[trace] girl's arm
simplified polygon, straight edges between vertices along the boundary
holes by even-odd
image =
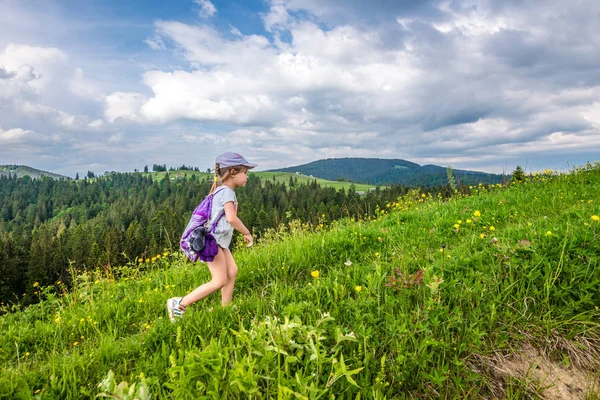
[[[242,221],[238,217],[234,205],[231,201],[224,204],[225,217],[230,225],[244,236],[244,241],[248,242],[248,247],[253,246],[253,239],[249,230],[245,226]]]

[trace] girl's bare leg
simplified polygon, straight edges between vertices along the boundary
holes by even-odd
[[[223,249],[226,261],[227,273],[227,283],[223,286],[221,290],[222,300],[222,306],[227,306],[232,300],[233,293],[235,281],[238,272],[238,268],[229,249]]]
[[[216,291],[222,288],[227,284],[228,278],[227,260],[223,249],[219,247],[218,252],[213,261],[207,263],[212,277],[212,280],[200,286],[191,292],[182,299],[180,304],[185,307],[198,301]]]

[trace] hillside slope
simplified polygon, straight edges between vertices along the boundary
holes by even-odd
[[[189,308],[184,318],[173,325],[168,320],[163,306],[167,297],[184,294],[209,278],[206,266],[186,263],[175,253],[111,270],[81,275],[73,293],[57,296],[52,288],[31,288],[47,297],[41,304],[0,317],[0,328],[4,338],[0,345],[0,398],[90,398],[99,393],[117,393],[129,384],[141,399],[147,391],[158,398],[331,398],[417,398],[533,398],[541,395],[598,397],[600,348],[600,220],[600,166],[562,176],[541,175],[524,184],[475,190],[471,196],[443,202],[416,192],[387,206],[374,221],[341,221],[325,231],[310,232],[300,224],[292,224],[250,249],[236,250],[235,258],[240,269],[232,307],[221,308],[216,294]],[[527,354],[536,354],[552,367],[558,380],[550,382],[544,368],[530,366]],[[125,380],[120,390],[114,384]]]
[[[290,178],[299,184],[315,182],[323,187],[331,187],[337,190],[341,189],[350,190],[352,186],[357,191],[361,191],[366,192],[375,187],[373,185],[361,184],[354,184],[350,182],[333,181],[300,174],[285,172],[269,172],[260,171],[256,172],[250,172],[249,175],[253,175],[258,177],[264,181],[272,181],[282,183],[289,187]],[[201,179],[212,179],[213,175],[203,172],[184,170],[178,170],[176,171],[168,171],[168,174],[171,179],[183,178],[185,176],[191,177],[193,175]],[[167,172],[153,172],[149,173],[141,173],[145,176],[151,176],[153,180],[161,181],[166,176]]]
[[[355,182],[367,183],[375,185],[390,184],[399,184],[411,186],[434,186],[447,184],[447,177],[446,168],[433,165],[421,165],[401,159],[355,158],[340,158],[338,159],[328,159],[315,161],[307,164],[272,170],[292,173],[299,172],[303,174],[330,180],[345,179]],[[454,170],[454,175],[458,182],[467,185],[504,183],[504,179],[502,175],[463,170]]]
[[[22,165],[0,165],[0,176],[12,174],[13,175],[17,174],[17,177],[22,177],[27,175],[33,178],[38,179],[44,176],[50,177],[54,179],[71,179],[67,177],[62,175],[61,175],[45,171]]]

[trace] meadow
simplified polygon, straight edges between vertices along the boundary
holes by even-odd
[[[376,185],[338,181],[332,181],[300,174],[281,172],[250,172],[251,175],[258,176],[261,180],[265,181],[269,180],[284,184],[288,187],[290,178],[297,180],[298,183],[303,183],[308,184],[314,182],[323,187],[331,187],[337,190],[343,189],[348,190],[354,185],[356,191],[362,191],[366,193],[371,189],[375,189]],[[181,177],[195,175],[200,179],[204,179],[208,180],[212,179],[213,175],[205,172],[201,172],[186,170],[179,170],[175,171],[168,171],[169,176],[176,179]],[[144,175],[149,175],[160,182],[168,172],[152,172],[150,173],[141,173]],[[381,188],[385,188],[385,185],[377,185]]]
[[[600,167],[597,163],[565,173],[546,172],[526,177],[523,183],[472,187],[469,193],[444,200],[416,190],[379,210],[375,218],[367,221],[344,220],[311,226],[295,221],[270,232],[252,248],[237,247],[235,256],[239,269],[233,304],[223,309],[216,294],[189,308],[183,319],[171,324],[163,307],[167,298],[184,294],[210,278],[205,265],[187,263],[180,253],[161,253],[114,269],[79,274],[72,292],[61,291],[62,282],[50,287],[32,287],[43,300],[25,309],[6,310],[0,318],[0,398],[67,399],[105,397],[123,399],[173,398],[248,399],[270,398],[293,399],[526,398],[600,398],[600,190]],[[547,367],[565,375],[561,381],[551,381],[537,373]],[[537,367],[527,362],[541,359]]]

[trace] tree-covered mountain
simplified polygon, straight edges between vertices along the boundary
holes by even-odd
[[[447,178],[446,168],[434,165],[421,165],[401,159],[353,158],[335,158],[315,161],[307,164],[291,167],[271,170],[275,171],[299,173],[329,180],[347,180],[358,183],[367,183],[375,185],[383,185],[396,184],[412,186],[431,186],[444,185],[448,183]],[[506,178],[501,175],[467,170],[453,170],[455,178],[459,184],[470,185],[481,183],[487,184],[500,183]]]
[[[69,179],[68,177],[61,175],[41,170],[27,166],[21,165],[0,165],[0,176],[4,176],[15,175],[18,177],[30,176],[31,178],[38,179],[45,176],[55,179]]]

